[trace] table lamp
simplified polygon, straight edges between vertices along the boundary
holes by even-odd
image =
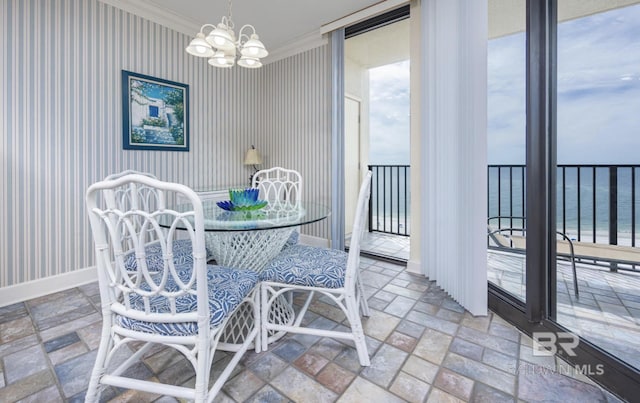
[[[252,165],[254,170],[249,179],[250,182],[248,186],[252,186],[253,178],[258,170],[256,166],[262,164],[262,159],[260,155],[253,144],[250,149],[246,152],[244,160],[244,165]]]

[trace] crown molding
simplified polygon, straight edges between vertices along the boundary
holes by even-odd
[[[146,0],[98,0],[98,1],[147,19],[184,34],[192,36],[199,31],[201,25],[194,20],[176,14],[166,9],[153,4]]]
[[[146,0],[98,0],[98,1],[152,21],[179,32],[191,36],[200,30],[201,25],[193,20],[176,14],[166,9],[157,6]],[[326,45],[328,42],[327,36],[318,31],[314,31],[296,39],[276,49],[269,51],[269,56],[261,60],[265,65],[303,52],[311,49]]]
[[[275,62],[295,55],[312,49],[326,45],[328,42],[328,36],[322,34],[318,31],[314,31],[296,39],[270,52],[268,56],[263,59],[263,63],[267,64]]]

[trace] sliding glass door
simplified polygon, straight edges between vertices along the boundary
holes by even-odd
[[[587,376],[624,399],[632,400],[640,395],[640,235],[640,135],[640,1],[523,0],[519,1],[489,0],[488,133],[488,265],[490,284],[490,308],[530,335],[532,342],[528,351],[544,372]],[[536,357],[555,355],[562,360],[546,359]]]
[[[344,150],[345,192],[345,237],[347,246],[349,245],[359,185],[366,171],[370,169],[373,173],[368,228],[361,245],[362,251],[367,254],[402,261],[409,260],[410,210],[410,14],[407,5],[345,30],[345,137]]]
[[[525,248],[516,243],[525,235],[525,156],[526,54],[525,32],[526,13],[524,0],[513,2],[510,8],[501,7],[502,1],[490,0],[488,28],[488,125],[487,132],[488,146],[487,150],[488,170],[488,212],[487,216],[488,242],[488,278],[490,283],[520,300],[524,302],[526,289],[525,274],[526,259]]]
[[[640,196],[640,24],[640,2],[592,2],[585,4],[569,0],[559,0],[558,5],[557,52],[558,56],[557,79],[557,230],[565,238],[558,241],[557,257],[565,263],[557,265],[554,319],[561,325],[639,370],[640,367],[640,234],[637,228]]]

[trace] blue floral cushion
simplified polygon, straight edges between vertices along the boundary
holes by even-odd
[[[297,285],[328,288],[340,288],[344,286],[345,274],[348,256],[346,252],[334,249],[322,248],[298,244],[286,248],[276,257],[266,265],[261,274],[260,279],[264,281],[271,281]]]
[[[173,240],[173,250],[174,264],[178,265],[183,264],[189,264],[193,263],[192,248],[192,244],[190,239]],[[150,271],[158,271],[162,269],[164,265],[161,246],[160,242],[153,242],[145,247],[145,252],[147,261],[147,265]],[[127,271],[135,271],[137,268],[137,263],[134,250],[126,254],[124,258],[124,266]]]
[[[289,237],[283,247],[283,249],[287,248],[291,246],[297,245],[299,241],[299,232],[296,230],[294,230]]]
[[[209,265],[207,271],[210,318],[210,324],[212,328],[217,327],[242,301],[254,288],[258,282],[258,274],[252,271]],[[173,336],[183,336],[196,334],[198,330],[197,322],[165,323],[159,323],[136,320],[119,315],[116,318],[116,323],[122,327],[137,331]],[[190,294],[176,298],[176,308],[178,312],[191,312],[197,310],[197,296]],[[151,313],[171,313],[168,299],[161,296],[151,297],[150,305]],[[144,310],[144,300],[139,294],[133,294],[129,296],[132,309]],[[178,277],[185,283],[188,279],[192,269],[190,265],[185,265],[178,272]],[[169,291],[175,291],[179,289],[174,279],[170,277],[167,281],[165,289]],[[149,289],[148,285],[142,288]]]

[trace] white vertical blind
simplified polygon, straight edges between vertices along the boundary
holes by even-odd
[[[421,102],[423,141],[421,146],[422,162],[422,189],[423,211],[421,231],[422,237],[422,263],[425,275],[433,280],[473,315],[487,315],[486,224],[486,119],[487,97],[486,92],[487,0],[423,0],[421,9],[422,29],[422,63]]]

